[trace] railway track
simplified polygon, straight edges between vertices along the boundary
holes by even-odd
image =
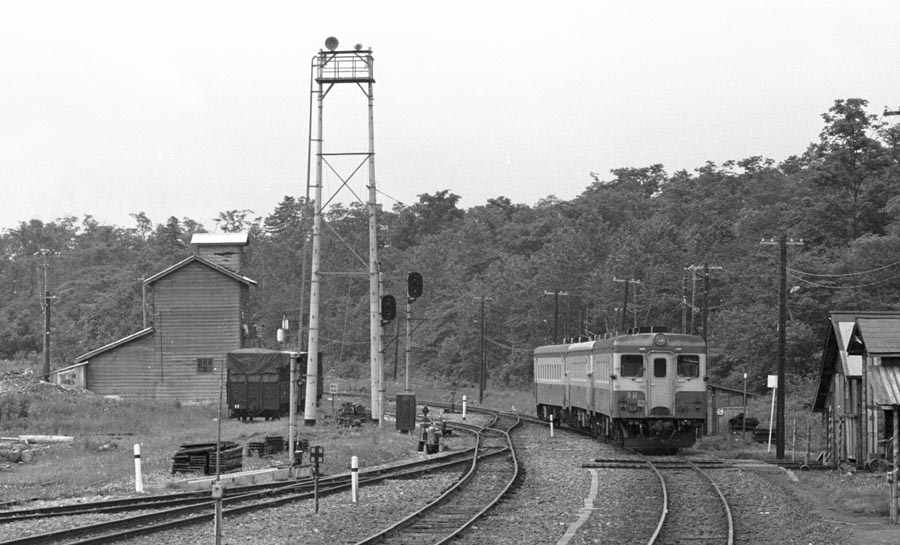
[[[734,526],[731,510],[727,500],[716,484],[713,478],[696,463],[686,458],[677,458],[673,460],[666,459],[657,461],[645,459],[646,463],[658,476],[661,488],[662,504],[661,516],[654,532],[648,541],[648,545],[657,545],[681,543],[687,542],[699,545],[734,545]]]
[[[22,537],[0,542],[0,545],[69,544],[85,544],[108,543],[201,523],[210,523],[215,515],[213,502],[208,492],[171,494],[32,509],[11,510],[0,513],[0,525],[64,516],[72,517],[72,523],[67,529]],[[223,499],[223,516],[232,516],[314,498],[312,478],[285,483],[256,485],[228,488]],[[431,458],[360,472],[359,479],[360,487],[391,479],[413,478],[424,473],[447,470],[469,465],[475,460],[494,456],[503,451],[503,447],[482,445]],[[320,477],[318,484],[318,496],[324,496],[344,491],[351,487],[351,476],[346,474],[330,477]],[[130,516],[121,516],[125,512],[139,512]]]
[[[522,422],[517,415],[501,414],[497,413],[486,426],[453,422],[455,426],[478,432],[476,448],[480,451],[492,451],[490,456],[473,457],[471,467],[462,479],[433,502],[393,525],[355,544],[368,545],[376,543],[396,544],[437,545],[447,543],[463,532],[502,499],[513,485],[519,475],[519,466],[509,433]]]
[[[628,525],[627,532],[635,536],[635,540],[642,532],[646,536],[642,542],[651,545],[690,543],[694,545],[734,545],[734,524],[730,506],[709,471],[733,468],[734,465],[718,459],[694,459],[684,456],[648,457],[634,452],[620,457],[597,459],[581,465],[585,468],[636,471],[642,474],[632,479],[633,483],[646,497],[659,498],[655,505],[646,503],[636,507],[635,513],[642,523],[639,527],[633,522]],[[653,517],[655,513],[657,520],[651,535],[644,517]],[[655,481],[658,485],[657,492],[653,490]],[[615,532],[622,532],[623,528],[617,528]]]

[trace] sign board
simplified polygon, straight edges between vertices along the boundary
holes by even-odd
[[[329,386],[329,393],[333,395],[337,393],[338,391],[338,385],[335,383],[330,383]]]
[[[768,375],[768,379],[767,386],[769,388],[777,388],[778,384],[778,375]]]

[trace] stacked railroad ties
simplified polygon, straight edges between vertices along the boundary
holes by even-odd
[[[205,475],[216,475],[217,464],[220,472],[228,473],[240,471],[243,465],[243,447],[236,443],[228,441],[221,443],[217,452],[216,443],[182,444],[173,458],[172,473],[199,473]],[[254,450],[259,457],[269,456],[284,451],[286,444],[283,436],[267,436],[263,442],[250,442],[247,447],[248,455],[252,457]],[[299,454],[308,449],[308,442],[303,442],[300,446]]]

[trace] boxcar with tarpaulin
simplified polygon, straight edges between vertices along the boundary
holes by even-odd
[[[258,348],[245,348],[226,353],[227,385],[227,405],[229,409],[230,417],[245,420],[261,417],[267,420],[288,415],[290,407],[290,361],[292,356],[297,358],[297,413],[302,413],[305,403],[305,383],[307,354]],[[323,393],[321,353],[318,362],[318,381],[317,404]]]

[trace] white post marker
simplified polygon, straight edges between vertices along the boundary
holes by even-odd
[[[467,400],[467,396],[463,394],[462,399],[462,420],[464,421],[466,420]]]
[[[134,452],[135,474],[135,491],[139,493],[143,492],[142,476],[141,463],[141,453],[140,444],[134,444]]]
[[[552,413],[549,417],[550,427],[550,438],[554,437],[554,419]]]
[[[770,412],[770,422],[768,438],[768,442],[767,453],[771,451],[772,434],[773,426],[776,397],[776,393],[778,386],[778,375],[768,375],[768,387],[772,388],[772,400]]]
[[[352,503],[357,503],[358,499],[358,485],[359,481],[358,466],[358,456],[351,456],[351,467],[352,499]]]

